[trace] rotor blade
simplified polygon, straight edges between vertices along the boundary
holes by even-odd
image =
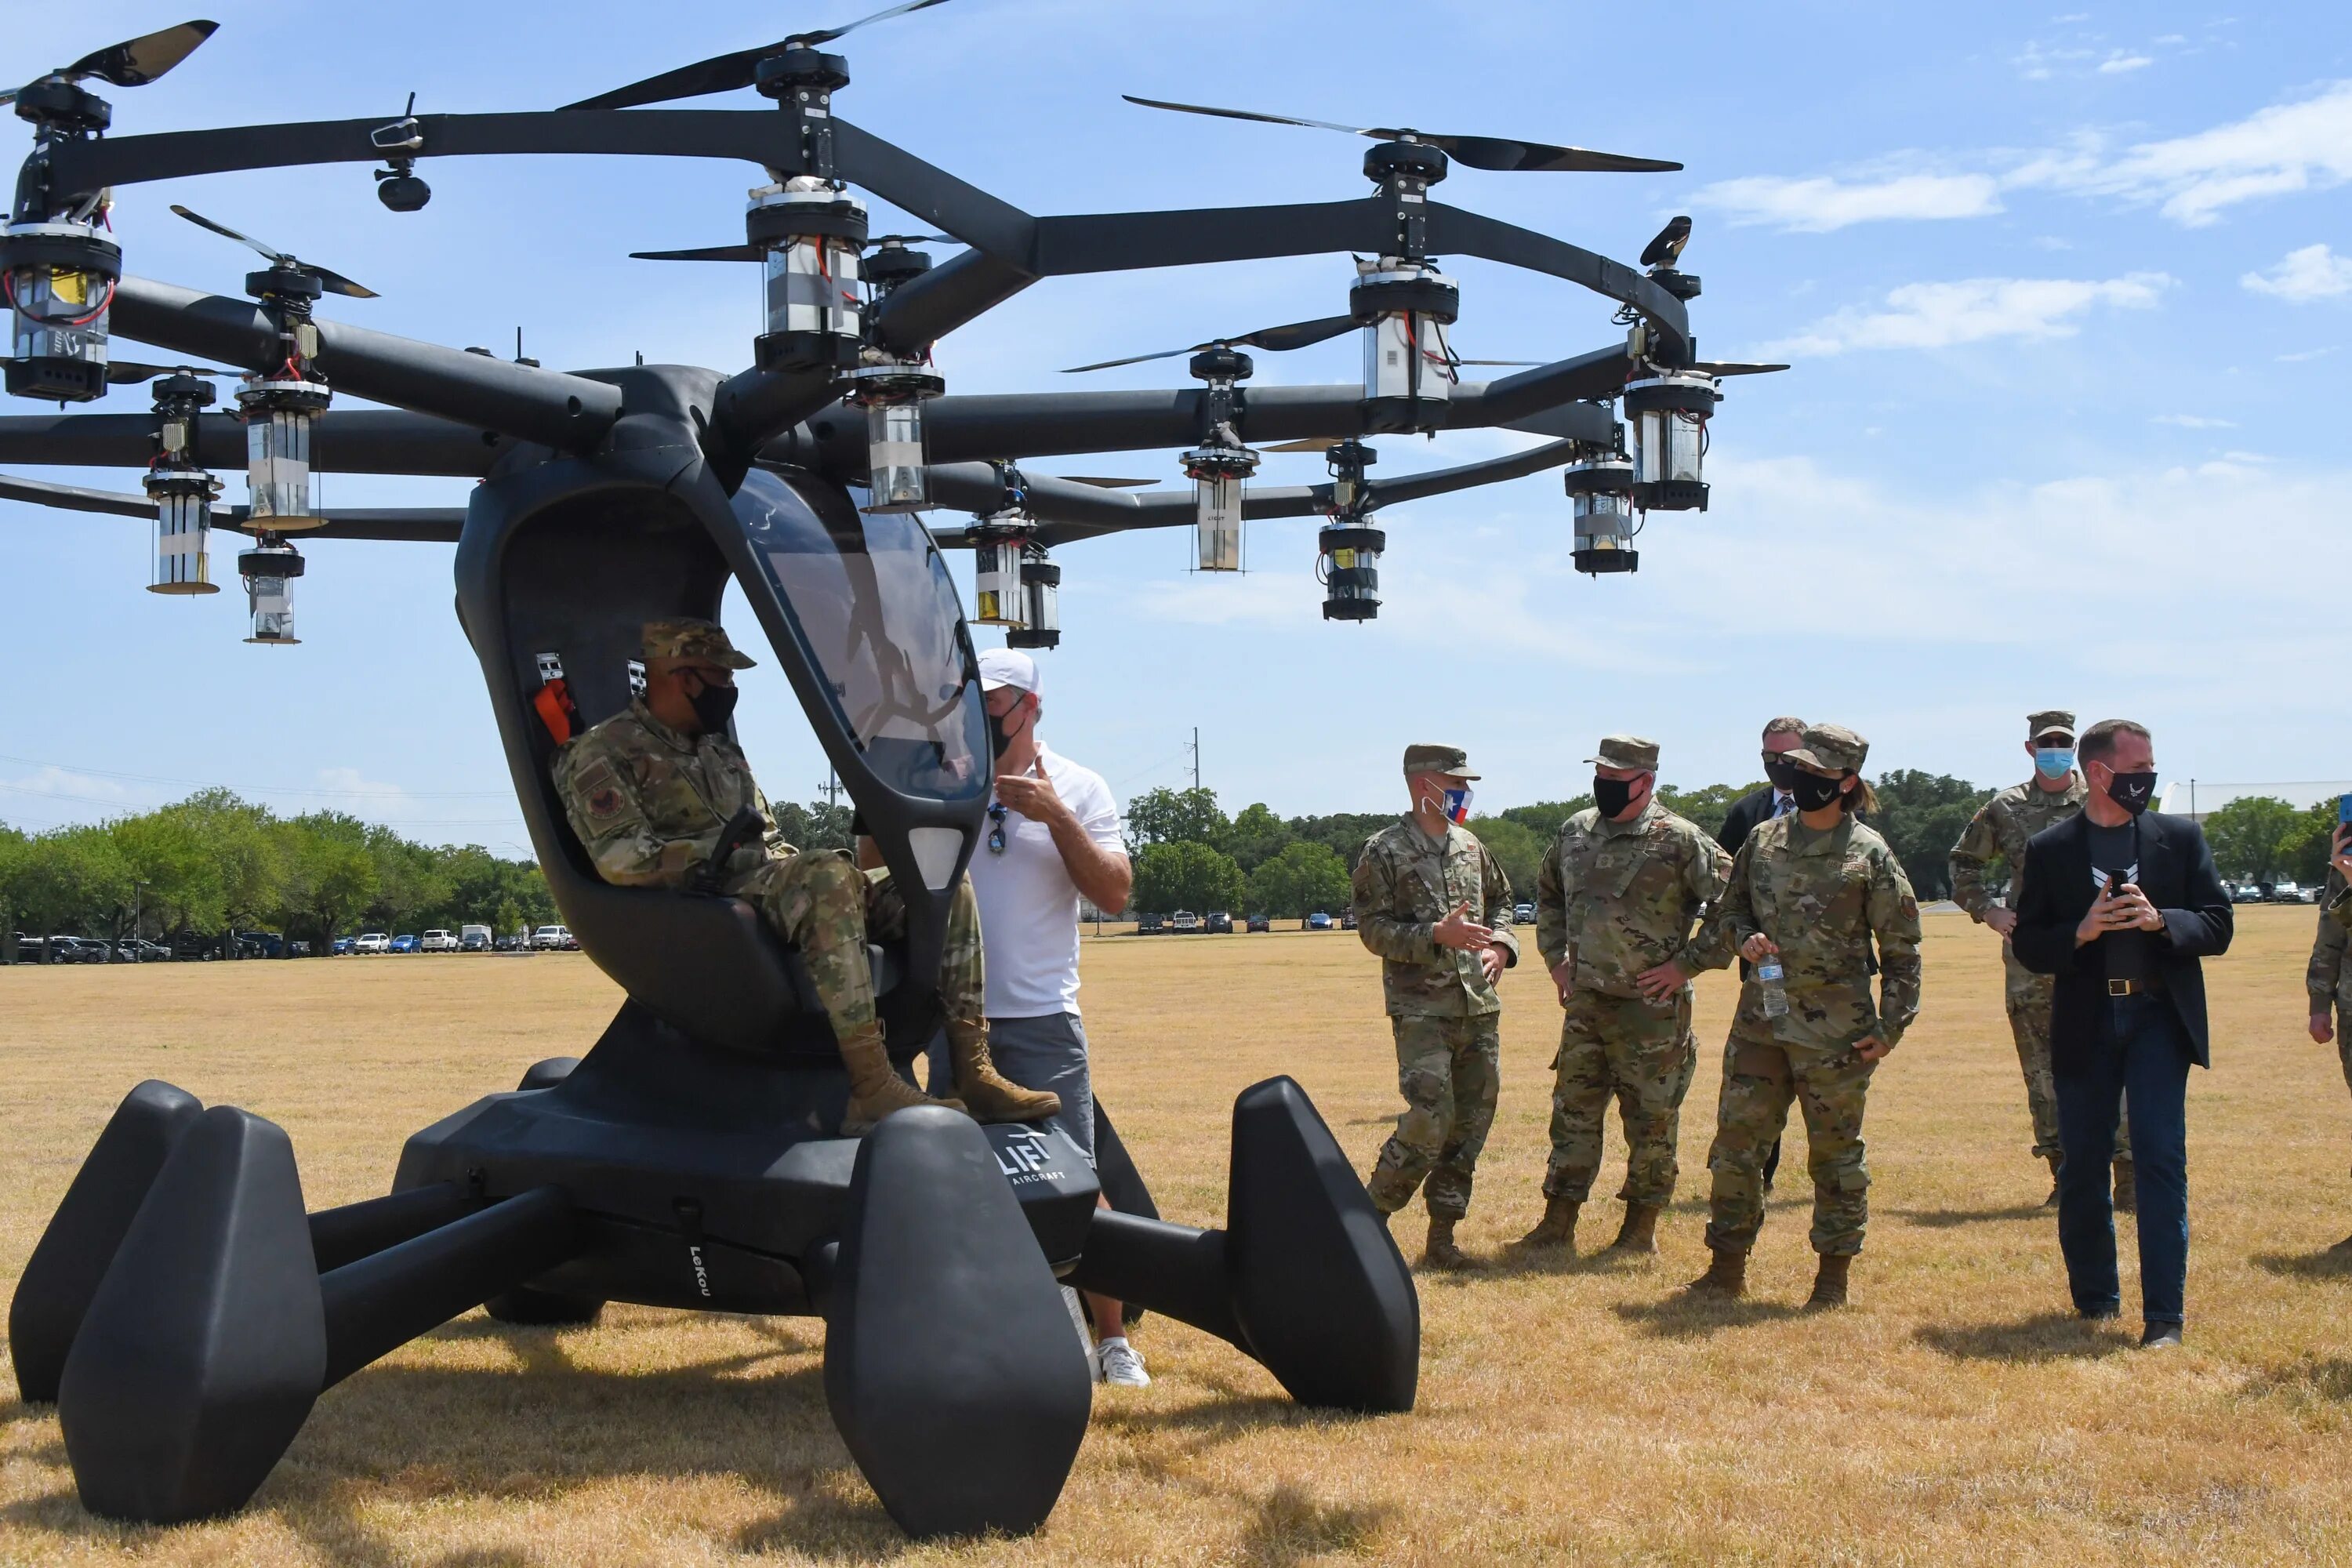
[[[304,269],[315,277],[326,291],[356,299],[373,299],[380,297],[376,292],[329,268],[308,263],[300,263]]]
[[[248,247],[273,261],[283,263],[295,259],[265,244],[207,218],[179,204],[172,204],[170,210],[194,224]]]
[[[1789,370],[1792,366],[1784,363],[1746,363],[1737,362],[1696,362],[1689,368],[1701,374],[1717,377],[1775,373]]]
[[[736,89],[752,85],[760,60],[782,53],[786,44],[782,40],[767,46],[714,57],[595,96],[562,106],[565,110],[607,110],[625,108]]]
[[[60,73],[73,79],[94,76],[119,87],[134,87],[150,83],[173,68],[215,33],[219,24],[207,20],[194,20],[163,29],[88,54]]]
[[[1455,358],[1451,361],[1454,365],[1521,367],[1530,367],[1550,362],[1511,361],[1493,359],[1475,359]]]
[[[1309,438],[1261,447],[1260,451],[1292,453],[1314,452],[1321,454],[1339,442],[1337,438],[1328,439],[1317,439]]]
[[[944,0],[904,0],[904,2],[841,26],[806,34],[796,35],[786,40],[787,44],[803,47],[812,47],[830,42],[871,24],[940,4]]]
[[[0,108],[15,101],[18,95],[18,89],[12,89],[0,92]]]
[[[1076,374],[1143,363],[1202,352],[1207,347],[1215,345],[1199,345],[1191,347],[1132,356],[1066,369],[1062,374]]]
[[[752,261],[763,259],[766,253],[762,248],[746,244],[697,248],[629,253],[632,258],[663,261]]]
[[[10,500],[68,510],[148,518],[155,516],[155,503],[143,494],[97,490],[0,475],[0,500]]]
[[[1321,342],[1354,329],[1360,324],[1352,315],[1342,315],[1288,324],[1266,329],[1228,341],[1234,345],[1254,347],[1271,352],[1285,352]]]
[[[106,380],[110,384],[133,384],[163,376],[184,373],[199,377],[240,378],[245,373],[201,365],[183,364],[165,365],[118,360],[109,362]]]
[[[1124,489],[1153,486],[1160,481],[1156,479],[1074,475],[1039,475],[1038,478],[1048,478],[1106,489]]]
[[[963,243],[951,236],[936,234],[927,235],[897,235],[870,236],[866,242],[869,247],[895,244],[944,243],[952,244]]]
[[[1349,134],[1366,135],[1381,134],[1360,128],[1314,120],[1152,100],[1123,94],[1125,100],[1137,105],[1168,110],[1244,121],[1330,130]]]
[[[1575,148],[1489,137],[1443,135],[1406,132],[1449,153],[1455,161],[1475,168],[1504,172],[1672,172],[1683,169],[1683,163]],[[1365,133],[1388,137],[1388,131]]]
[[[1538,412],[1523,418],[1506,422],[1503,428],[1561,439],[1590,439],[1591,432],[1589,405],[1579,403],[1569,403]]]
[[[1641,253],[1640,265],[1646,268],[1674,263],[1687,242],[1692,229],[1692,219],[1686,215],[1672,217]]]

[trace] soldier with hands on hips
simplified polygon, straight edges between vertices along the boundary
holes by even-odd
[[[1710,917],[1727,883],[1731,859],[1702,829],[1655,802],[1658,745],[1637,736],[1613,735],[1601,741],[1593,763],[1595,805],[1569,817],[1541,865],[1538,879],[1537,940],[1565,1012],[1555,1074],[1544,1217],[1519,1243],[1526,1247],[1573,1245],[1575,1226],[1600,1164],[1606,1110],[1612,1097],[1619,1105],[1629,1148],[1622,1223],[1612,1249],[1633,1253],[1655,1252],[1655,1224],[1676,1187],[1679,1112],[1697,1060],[1691,1020],[1693,976],[1730,963],[1730,947]]]
[[[1471,1265],[1454,1241],[1454,1226],[1466,1215],[1478,1156],[1491,1126],[1497,1091],[1500,1002],[1495,982],[1518,957],[1517,942],[1508,928],[1512,890],[1494,856],[1465,828],[1473,780],[1464,751],[1450,746],[1415,745],[1405,748],[1402,769],[1412,804],[1408,816],[1367,840],[1353,876],[1352,900],[1361,942],[1383,960],[1383,987],[1406,1108],[1379,1155],[1366,1187],[1384,1223],[1425,1184],[1430,1223],[1423,1266],[1454,1270]]]

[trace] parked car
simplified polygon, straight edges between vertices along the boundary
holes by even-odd
[[[1328,931],[1334,929],[1334,923],[1330,915],[1324,911],[1317,911],[1306,917],[1302,923],[1302,929],[1308,931]]]
[[[530,950],[530,936],[524,932],[518,932],[508,936],[497,938],[493,944],[493,951],[501,952],[526,952]]]
[[[1177,934],[1198,933],[1202,929],[1201,918],[1196,912],[1186,910],[1177,910],[1170,918],[1169,928],[1171,932]]]
[[[540,926],[531,935],[530,945],[535,951],[558,951],[575,946],[566,927],[560,924]]]
[[[391,939],[387,933],[376,932],[361,933],[353,939],[352,950],[354,953],[370,954],[381,954],[389,951]]]
[[[1271,925],[1269,917],[1264,914],[1253,914],[1247,917],[1245,923],[1245,931],[1252,933],[1260,932],[1270,932]]]
[[[116,951],[123,961],[135,963],[165,962],[173,958],[172,951],[159,943],[138,938],[129,938],[116,943]]]
[[[352,954],[354,951],[354,937],[338,937],[333,940],[331,950],[331,954],[335,956],[343,956]]]
[[[1143,913],[1137,916],[1137,935],[1161,934],[1164,929],[1163,917],[1158,914]]]
[[[2298,903],[2311,901],[2310,896],[2293,880],[2283,880],[2273,885],[2270,896],[2271,901],[2284,903]]]
[[[168,941],[174,958],[181,961],[210,962],[221,955],[223,939],[217,935],[202,933],[184,929],[171,934]]]
[[[1532,903],[1523,901],[1515,905],[1512,913],[1512,921],[1517,924],[1531,924],[1536,919],[1536,909]]]
[[[1205,931],[1210,934],[1231,934],[1233,928],[1232,917],[1229,912],[1219,911],[1209,914],[1205,921]]]
[[[461,925],[458,941],[459,950],[465,952],[488,952],[492,945],[492,933],[490,926],[476,924]]]
[[[419,938],[414,934],[401,934],[393,938],[388,949],[391,953],[413,953],[419,951]]]
[[[1342,910],[1339,919],[1339,928],[1344,931],[1354,931],[1358,929],[1358,922],[1351,907]]]
[[[432,929],[423,933],[419,942],[419,951],[428,952],[452,952],[459,951],[459,941],[456,934],[446,929]]]
[[[2229,889],[2230,900],[2234,904],[2256,903],[2263,901],[2263,891],[2258,885],[2250,882],[2232,885]]]

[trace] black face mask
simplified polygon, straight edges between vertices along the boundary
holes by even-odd
[[[1614,819],[1631,805],[1635,784],[1635,781],[1617,780],[1596,774],[1593,780],[1593,794],[1598,809],[1603,818]]]
[[[2135,817],[2149,809],[2154,798],[2157,773],[2152,771],[2134,773],[2113,773],[2108,789],[2109,799]]]
[[[1013,739],[1013,732],[1007,730],[1008,723],[1015,720],[1022,710],[1021,704],[1017,704],[1003,716],[989,716],[989,739],[992,761],[1001,759],[1009,748]]]
[[[1801,811],[1820,810],[1837,801],[1842,792],[1843,777],[1826,777],[1792,767],[1791,791],[1797,806]]]
[[[1801,775],[1796,766],[1782,760],[1780,753],[1764,753],[1763,765],[1769,780],[1775,788],[1783,792],[1793,791],[1797,778]]]
[[[731,685],[719,685],[707,682],[688,699],[703,733],[724,734],[740,695],[738,689]]]

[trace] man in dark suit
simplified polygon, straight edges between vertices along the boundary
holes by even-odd
[[[2232,911],[2200,826],[2189,819],[2149,813],[2156,784],[2151,734],[2137,722],[2108,719],[2082,732],[2076,752],[2089,790],[2082,811],[2029,840],[2012,950],[2027,969],[2055,976],[2051,1016],[2052,1062],[2061,1125],[2060,1239],[2075,1308],[2088,1321],[2118,1316],[2120,1299],[2110,1185],[2119,1090],[2127,1099],[2135,1147],[2144,1348],[2177,1347],[2180,1343],[2188,1244],[2184,1100],[2189,1066],[2210,1066],[2200,957],[2225,952],[2233,934]]]

